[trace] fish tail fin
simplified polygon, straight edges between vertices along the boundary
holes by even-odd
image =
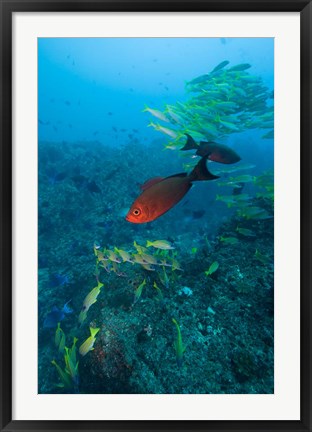
[[[197,143],[195,141],[189,134],[185,134],[187,137],[187,141],[185,145],[181,149],[181,151],[184,151],[194,149],[198,149],[199,147]]]
[[[219,176],[217,176],[211,173],[208,169],[206,165],[206,163],[207,157],[203,157],[194,168],[192,172],[188,175],[191,181],[212,180],[219,178]]]
[[[68,314],[73,312],[73,310],[68,306],[71,301],[71,298],[63,307],[63,309],[62,309],[64,313]]]
[[[148,111],[148,107],[149,108],[145,103],[144,105],[144,109],[141,111],[144,112]]]
[[[95,337],[96,335],[100,330],[100,328],[94,328],[90,327],[90,329],[91,337]]]
[[[147,240],[146,247],[149,247],[153,245],[153,243],[151,241]]]

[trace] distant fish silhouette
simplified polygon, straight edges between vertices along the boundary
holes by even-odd
[[[87,177],[86,177],[82,175],[78,174],[73,176],[72,175],[71,179],[74,183],[77,189],[78,189],[86,185],[88,180]]]
[[[59,172],[61,173],[57,173],[54,177],[54,181],[57,182],[63,181],[67,176],[67,172]]]
[[[54,185],[55,184],[64,180],[67,176],[67,172],[57,172],[52,169],[46,171],[48,172],[46,173],[50,184]]]
[[[50,122],[48,121],[45,122],[40,119],[38,119],[39,124],[45,126],[50,124]]]
[[[199,219],[203,217],[205,213],[205,210],[200,210],[196,211],[193,211],[192,216],[193,219]]]
[[[51,312],[48,313],[45,318],[43,325],[44,328],[52,328],[56,327],[58,323],[62,321],[65,317],[66,314],[70,314],[74,311],[68,306],[69,301],[64,305],[62,309],[60,309],[55,306],[52,308]]]
[[[87,185],[87,189],[92,193],[100,193],[101,191],[101,190],[98,186],[94,180],[90,182]]]
[[[70,280],[68,275],[67,274],[53,273],[50,277],[49,286],[52,288],[62,286],[69,283]]]

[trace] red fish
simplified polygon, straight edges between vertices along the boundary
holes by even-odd
[[[213,180],[219,177],[209,172],[206,166],[206,157],[203,157],[198,163],[190,174],[182,173],[164,178],[158,177],[147,181],[141,188],[143,191],[135,201],[126,216],[126,220],[130,222],[139,224],[153,221],[165,213],[177,204],[182,199],[192,186],[192,181],[209,180]]]
[[[201,141],[199,146],[190,135],[186,134],[187,138],[187,141],[185,145],[181,150],[187,150],[196,149],[196,155],[203,157],[208,157],[209,160],[225,164],[230,164],[238,162],[241,160],[240,156],[236,152],[230,148],[224,145],[213,142],[205,142]]]

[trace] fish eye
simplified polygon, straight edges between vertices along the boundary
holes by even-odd
[[[133,210],[133,214],[136,216],[140,215],[141,213],[141,211],[140,210],[136,208],[136,209]]]

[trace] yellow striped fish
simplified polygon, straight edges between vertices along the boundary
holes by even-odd
[[[96,340],[95,335],[99,332],[100,328],[94,328],[90,327],[90,337],[86,339],[80,347],[79,350],[79,352],[81,356],[85,356],[88,352],[94,349],[93,346]]]

